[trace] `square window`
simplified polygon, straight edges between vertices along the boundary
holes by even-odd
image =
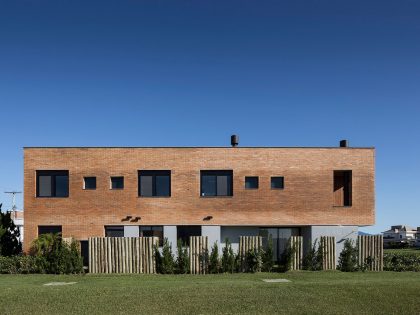
[[[87,190],[95,190],[96,188],[96,177],[84,177],[84,189]]]
[[[69,171],[48,171],[42,170],[44,171],[36,171],[36,189],[37,197],[69,197]]]
[[[245,177],[245,188],[248,189],[258,189],[259,187],[259,177],[255,176]]]
[[[190,244],[190,236],[202,236],[202,227],[200,226],[177,226],[177,239],[181,239],[182,244],[189,246]]]
[[[233,196],[233,171],[229,170],[211,170],[205,171],[203,170],[200,172],[201,176],[201,196],[204,197],[229,196]]]
[[[138,172],[138,176],[139,188],[138,192],[139,196],[144,197],[171,197],[171,170],[142,170]]]
[[[284,177],[281,177],[277,176],[275,177],[271,177],[271,189],[284,189]]]
[[[163,232],[163,226],[139,226],[139,236],[142,237],[158,237],[159,239],[159,246],[163,246],[163,239],[164,241]]]
[[[124,177],[120,176],[116,177],[111,177],[111,189],[123,189],[124,187]]]

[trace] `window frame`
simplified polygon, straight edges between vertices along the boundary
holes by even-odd
[[[200,197],[203,198],[229,198],[233,197],[234,188],[233,187],[233,179],[234,173],[233,175],[233,170],[200,170]],[[206,176],[214,176],[216,177],[215,186],[215,190],[216,194],[214,195],[203,195],[203,177]],[[230,183],[228,183],[230,187],[230,188],[227,195],[218,195],[217,192],[217,187],[218,183],[217,177],[219,176],[230,176]]]
[[[110,176],[110,190],[124,190],[125,186],[125,181],[124,176]],[[113,188],[112,185],[112,179],[114,178],[122,178],[122,188]]]
[[[69,170],[36,170],[36,198],[68,198],[70,194],[70,177]],[[49,176],[51,177],[50,181],[51,187],[51,195],[47,196],[40,196],[39,193],[40,189],[39,184],[39,177],[41,176]],[[57,196],[56,177],[58,176],[67,176],[67,195],[63,196]]]
[[[171,170],[138,170],[138,197],[141,198],[170,198],[171,196],[172,191],[171,187],[172,183],[172,174]],[[168,195],[157,195],[157,190],[156,177],[158,177],[159,176],[168,176],[169,178],[169,184]],[[141,176],[148,176],[152,177],[152,194],[151,196],[147,196],[141,195]]]
[[[285,188],[285,180],[284,176],[271,176],[270,179],[270,186],[271,190],[284,190]],[[273,187],[273,179],[275,179],[276,178],[282,178],[282,186],[281,188]]]
[[[84,176],[83,179],[83,190],[96,190],[97,188],[97,180],[96,176]],[[86,188],[86,180],[88,178],[90,179],[93,178],[95,179],[95,187],[93,188]]]
[[[245,184],[244,187],[246,190],[258,190],[259,188],[259,176],[245,176],[244,183]],[[257,179],[256,180],[256,187],[254,188],[250,188],[246,187],[248,177],[249,178]]]

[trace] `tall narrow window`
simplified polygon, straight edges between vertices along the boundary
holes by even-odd
[[[205,197],[218,196],[233,196],[233,171],[229,170],[213,171],[201,171],[201,196]]]
[[[111,189],[124,189],[124,177],[120,176],[116,177],[111,177]]]
[[[352,206],[352,170],[335,170],[334,173],[334,184],[333,182],[334,187],[333,192],[334,202],[334,206]]]
[[[36,171],[37,179],[37,197],[69,197],[69,173],[66,169],[66,171]]]
[[[139,184],[139,188],[138,192],[140,197],[171,197],[171,170],[158,170],[154,171],[148,170],[142,170],[138,172]]]

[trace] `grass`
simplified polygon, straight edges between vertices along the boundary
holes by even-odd
[[[420,308],[420,273],[395,273],[391,272],[371,273],[311,272],[290,272],[285,274],[275,273],[194,276],[188,275],[89,275],[82,276],[72,275],[67,276],[41,275],[0,275],[0,314],[154,314],[310,314],[417,314]],[[291,283],[264,283],[263,278],[287,278]],[[77,282],[76,284],[64,286],[43,286],[46,282]]]

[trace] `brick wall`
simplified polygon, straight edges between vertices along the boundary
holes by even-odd
[[[259,225],[263,226],[286,225],[374,225],[374,149],[365,148],[237,148],[24,148],[24,178],[25,246],[26,250],[32,239],[37,237],[37,225],[62,225],[64,237],[74,236],[79,239],[104,235],[104,225],[115,224],[127,224],[120,221],[127,215],[142,217],[136,225],[180,225],[184,224],[209,225]],[[233,197],[200,198],[200,170],[233,169]],[[36,170],[69,170],[69,198],[36,198]],[[171,170],[171,198],[150,198],[138,197],[138,170],[160,170]],[[353,170],[352,207],[333,207],[333,170]],[[244,190],[244,176],[259,176],[259,190]],[[270,176],[285,176],[285,190],[271,190],[270,185]],[[110,176],[125,176],[124,190],[110,190]],[[83,176],[97,176],[97,190],[83,190]],[[214,218],[209,221],[202,221],[208,215]]]

